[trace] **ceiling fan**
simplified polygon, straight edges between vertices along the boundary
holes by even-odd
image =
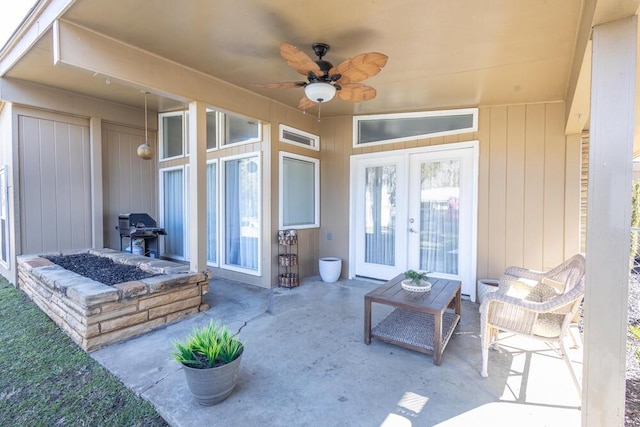
[[[303,81],[263,84],[254,84],[255,87],[272,88],[278,89],[304,87],[305,95],[300,101],[298,107],[302,109],[307,109],[318,103],[329,102],[336,94],[342,100],[354,102],[368,101],[376,96],[376,89],[359,82],[379,73],[386,64],[388,57],[382,53],[374,52],[364,53],[345,60],[335,67],[323,58],[330,49],[330,45],[323,43],[314,43],[312,47],[318,60],[314,61],[308,55],[288,42],[283,42],[280,46],[280,53],[287,63],[299,73],[307,77],[307,81]]]

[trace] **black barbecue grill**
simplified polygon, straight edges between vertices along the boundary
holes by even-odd
[[[144,243],[143,250],[145,256],[158,257],[158,236],[167,234],[164,228],[158,227],[156,221],[149,215],[145,213],[129,213],[119,215],[119,222],[117,228],[120,234],[120,250],[123,251],[123,241],[129,239],[129,249],[132,254],[134,250],[134,242],[139,239],[142,239]]]

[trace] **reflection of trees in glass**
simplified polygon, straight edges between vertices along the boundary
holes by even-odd
[[[435,162],[423,163],[421,167],[421,210],[420,214],[421,228],[420,268],[426,270],[453,274],[457,274],[458,268],[459,212],[459,196],[460,162],[456,160],[444,160]]]
[[[378,264],[395,265],[395,234],[396,196],[396,167],[391,165],[366,168],[365,207],[365,226],[366,240],[365,261]]]
[[[258,198],[255,196],[259,194],[259,180],[258,178],[256,158],[239,159],[239,164],[241,184],[239,187],[240,195],[240,211],[243,219],[252,219],[256,220],[256,227],[259,211]]]
[[[421,164],[421,172],[422,188],[455,187],[459,187],[460,169],[460,162],[457,160],[444,160],[444,161],[425,163]]]

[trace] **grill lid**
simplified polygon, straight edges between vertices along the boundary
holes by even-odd
[[[119,223],[118,228],[121,236],[139,236],[160,234],[161,235],[167,235],[166,231],[162,228],[158,227],[156,221],[149,215],[145,213],[128,213],[119,215]]]

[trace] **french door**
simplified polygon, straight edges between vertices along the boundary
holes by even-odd
[[[352,230],[352,255],[355,259],[353,274],[359,276],[387,280],[409,269],[429,271],[433,276],[461,280],[463,284],[462,292],[475,300],[476,234],[477,143],[461,143],[453,146],[395,151],[390,153],[356,156],[352,160],[352,216],[354,226]]]

